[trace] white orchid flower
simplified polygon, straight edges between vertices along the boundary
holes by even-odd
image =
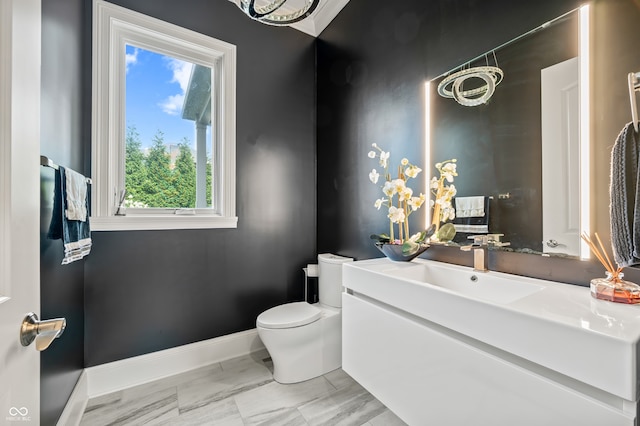
[[[391,181],[386,181],[384,185],[383,190],[384,194],[390,197],[396,194],[397,190],[395,184]]]
[[[372,183],[377,184],[380,174],[378,173],[376,169],[372,169],[372,170],[369,174],[369,179],[370,179]]]
[[[446,201],[444,197],[439,197],[441,198],[436,198],[435,203],[441,206],[441,208],[446,206]]]
[[[393,185],[394,185],[396,189],[395,193],[400,193],[406,189],[406,185],[404,180],[402,179],[396,179],[391,181]]]
[[[447,163],[442,167],[441,171],[442,175],[446,178],[446,180],[450,183],[454,181],[454,176],[458,176],[457,172],[456,171],[456,164],[452,163]]]
[[[404,210],[394,207],[396,206],[392,206],[389,208],[389,212],[388,217],[392,222],[397,223],[403,223],[405,220],[405,215]]]
[[[424,203],[426,199],[425,195],[421,193],[419,197],[411,197],[408,202],[409,205],[412,209],[412,211],[415,211],[419,209]]]
[[[457,176],[456,168],[457,166],[455,163],[451,162],[447,163],[442,167],[442,170],[448,173],[452,173],[455,176]]]
[[[369,151],[368,156],[368,157],[372,159],[376,157],[376,152],[374,151]]]
[[[450,184],[447,190],[447,194],[449,198],[450,199],[454,197],[457,193],[457,191],[456,187],[452,184],[451,186]]]
[[[439,181],[438,178],[434,177],[433,177],[430,182],[430,189],[437,190],[439,185]]]
[[[409,160],[407,158],[403,158],[401,161],[401,165],[405,166],[409,164]]]
[[[398,192],[399,196],[399,201],[401,201],[410,200],[412,196],[413,192],[412,188],[406,187],[402,189],[404,190]]]
[[[414,178],[423,170],[418,167],[414,166],[409,166],[405,171],[405,175],[411,178]]]
[[[379,162],[381,167],[386,168],[387,168],[388,164],[388,160],[390,156],[390,154],[389,152],[381,151],[380,154],[380,158]]]
[[[441,219],[442,221],[451,220],[455,219],[455,209],[453,209],[451,205],[442,208],[441,211]]]
[[[382,198],[375,201],[374,206],[379,210],[381,207],[386,201],[386,199]]]

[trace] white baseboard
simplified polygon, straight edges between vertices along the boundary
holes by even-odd
[[[57,423],[58,426],[75,426],[79,425],[88,401],[88,383],[86,370],[82,372]]]
[[[85,369],[88,379],[88,397],[92,398],[191,370],[222,361],[254,352],[264,349],[264,345],[258,337],[257,328],[245,331],[152,353],[96,366]]]

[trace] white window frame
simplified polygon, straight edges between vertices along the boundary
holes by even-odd
[[[92,141],[92,205],[91,228],[96,231],[225,228],[237,228],[237,219],[235,211],[236,187],[235,181],[236,153],[236,46],[213,38],[112,4],[102,0],[94,0],[93,24]],[[126,215],[116,215],[120,191],[125,188],[125,89],[126,77],[125,48],[127,44],[156,52],[213,69],[220,82],[218,90],[212,89],[212,93],[219,94],[211,100],[218,104],[216,117],[211,121],[219,124],[212,129],[214,161],[214,177],[213,199],[214,209],[127,209]]]

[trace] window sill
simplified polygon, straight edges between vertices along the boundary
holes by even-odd
[[[237,228],[238,217],[208,216],[173,216],[133,215],[127,216],[90,217],[91,231],[116,231],[139,230],[167,230],[192,229]]]

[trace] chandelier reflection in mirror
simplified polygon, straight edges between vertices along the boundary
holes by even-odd
[[[497,86],[504,79],[504,72],[498,67],[494,51],[494,60],[497,66],[482,66],[463,69],[448,76],[441,81],[437,89],[439,94],[443,97],[448,98],[452,98],[462,105],[471,107],[486,104],[493,95]],[[464,85],[468,80],[475,83],[475,79],[480,80],[480,85],[473,86],[465,90]]]
[[[312,14],[321,0],[236,0],[236,3],[247,15],[253,19],[266,24],[278,26],[285,26],[302,20]]]

